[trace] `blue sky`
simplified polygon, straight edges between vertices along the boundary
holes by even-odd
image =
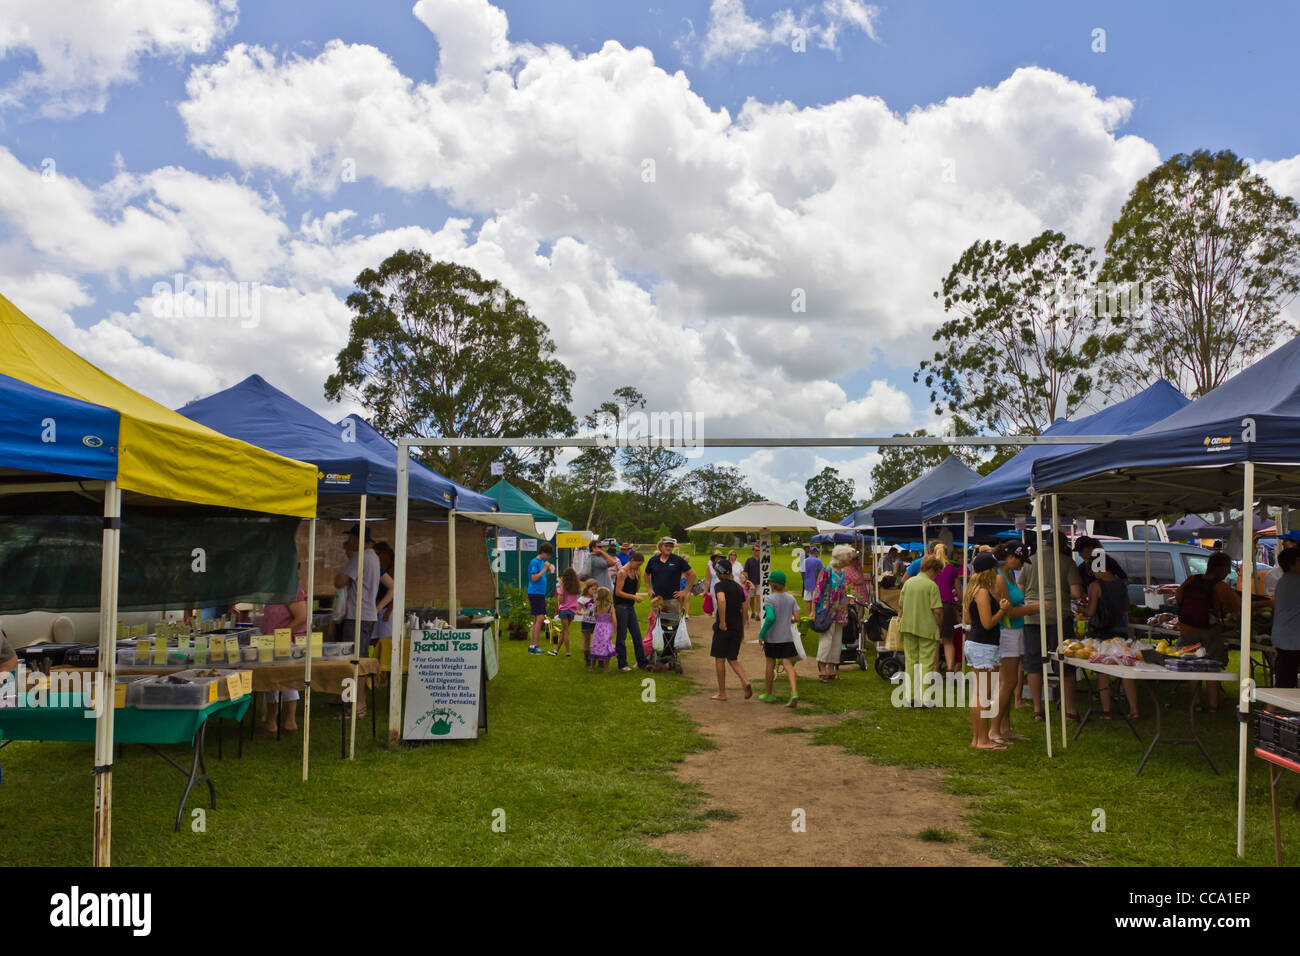
[[[574,410],[580,414],[624,380],[643,386],[656,405],[708,411],[717,431],[809,434],[905,430],[929,423],[925,397],[910,376],[940,315],[929,298],[954,256],[975,237],[1023,238],[1050,226],[1097,245],[1131,185],[1162,158],[1202,146],[1255,158],[1280,191],[1300,193],[1300,130],[1294,119],[1293,47],[1300,16],[1294,5],[980,3],[728,0],[629,4],[575,0],[439,0],[423,4],[242,0],[141,0],[134,25],[102,3],[75,19],[50,0],[13,0],[0,15],[0,141],[10,196],[0,195],[0,283],[19,306],[110,372],[171,405],[258,373],[330,416],[320,388],[346,333],[349,279],[392,249],[417,243],[507,281],[553,329],[562,357],[578,371]],[[252,332],[165,325],[148,317],[151,289],[176,271],[274,286],[271,320]],[[765,491],[786,501],[820,462],[783,453],[739,459]],[[661,186],[638,192],[623,175],[646,155],[658,157]],[[808,288],[811,311],[795,326],[784,307],[792,287]],[[827,453],[863,484],[873,456]],[[810,30],[806,52],[792,52],[781,18]],[[955,189],[933,183],[941,159],[961,170]],[[599,53],[607,41],[652,52],[653,67],[632,53]],[[355,158],[357,180],[340,182],[333,168]],[[199,53],[185,40],[194,30],[211,39]],[[880,97],[887,114],[849,99]],[[37,175],[53,159],[57,183]],[[453,71],[443,46],[464,58]]]

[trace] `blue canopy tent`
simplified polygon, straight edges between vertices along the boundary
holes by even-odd
[[[1224,511],[1239,506],[1243,516],[1243,541],[1253,541],[1256,502],[1292,506],[1300,502],[1300,340],[1298,336],[1166,419],[1123,439],[1070,454],[1044,457],[1033,465],[1031,483],[1037,494],[1053,494],[1068,514],[1096,514]],[[1250,696],[1244,673],[1238,703],[1242,717],[1239,734],[1237,855],[1244,855],[1247,728]],[[1251,640],[1250,600],[1244,600],[1241,618],[1241,661],[1250,660]]]
[[[1028,508],[1028,490],[1034,463],[1048,456],[1057,456],[1093,447],[1088,445],[1036,445],[1027,447],[992,472],[966,487],[952,493],[931,498],[922,504],[925,518],[974,512],[1010,517],[1027,514]],[[1073,420],[1059,419],[1042,433],[1050,436],[1090,435],[1128,435],[1162,420],[1188,404],[1188,399],[1169,383],[1162,379],[1138,394],[1093,414]]]
[[[27,473],[111,481],[118,477],[117,451],[120,413],[116,410],[39,388],[7,375],[0,374],[0,405],[6,412],[0,419],[0,472],[6,479]]]
[[[854,528],[871,536],[900,541],[911,541],[919,537],[926,543],[931,525],[921,506],[927,500],[955,493],[975,483],[979,478],[979,474],[955,456],[950,455],[940,464],[874,504],[854,512],[850,517]],[[1007,521],[981,522],[972,533],[990,536],[1008,526]],[[943,525],[947,523],[941,521],[934,524]]]
[[[321,517],[352,517],[352,496],[359,496],[359,524],[365,529],[370,496],[376,496],[382,510],[395,503],[397,484],[397,455],[395,446],[388,452],[381,436],[369,434],[350,419],[333,424],[255,374],[231,387],[178,409],[181,414],[214,430],[262,448],[317,465]],[[409,496],[417,515],[440,517],[456,506],[462,488],[429,468],[413,465],[409,477]],[[306,689],[304,712],[309,718],[311,654],[304,658]],[[455,604],[455,560],[449,560],[448,579],[453,615]],[[310,525],[308,552],[313,568],[316,562],[316,523]],[[352,700],[350,756],[355,754],[356,698]],[[354,635],[354,655],[361,656],[362,623],[358,618]],[[358,563],[357,592],[364,590],[364,560]],[[304,778],[308,759],[308,738],[304,731]],[[486,502],[483,496],[474,495],[476,507]],[[359,682],[359,665],[354,664],[354,681]],[[455,543],[451,539],[448,553],[455,557]],[[495,504],[487,500],[488,510],[495,510]],[[394,689],[402,682],[393,680]]]

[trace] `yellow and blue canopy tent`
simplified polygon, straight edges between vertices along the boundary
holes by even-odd
[[[67,494],[102,496],[104,520],[100,587],[99,686],[112,688],[116,674],[116,623],[119,588],[118,564],[123,493],[131,505],[169,502],[315,519],[317,496],[317,470],[314,465],[285,458],[209,429],[139,394],[74,353],[0,295],[0,495]],[[94,864],[110,864],[113,707],[105,707],[96,722]]]

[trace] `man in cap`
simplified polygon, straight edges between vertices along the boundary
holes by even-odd
[[[650,591],[662,600],[662,617],[667,620],[676,620],[681,618],[687,600],[697,576],[686,559],[674,553],[677,541],[673,538],[666,536],[659,540],[657,554],[645,562],[645,572],[650,582]],[[682,577],[686,578],[686,586],[682,586]]]
[[[1279,537],[1275,567],[1268,572],[1264,579],[1263,586],[1264,593],[1270,598],[1274,597],[1277,586],[1284,572],[1281,560],[1282,555],[1288,550],[1300,548],[1300,530],[1292,530]]]

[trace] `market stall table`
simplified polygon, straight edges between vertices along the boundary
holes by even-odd
[[[1170,744],[1195,744],[1215,773],[1220,774],[1196,733],[1195,726],[1195,706],[1198,695],[1194,694],[1189,709],[1189,727],[1191,738],[1161,740],[1162,721],[1160,700],[1153,683],[1164,681],[1212,681],[1229,682],[1238,680],[1237,673],[1225,671],[1173,671],[1161,666],[1143,662],[1130,666],[1101,664],[1077,659],[1066,659],[1074,667],[1120,679],[1130,679],[1145,682],[1150,693],[1155,711],[1155,726],[1154,735],[1139,764],[1135,776],[1140,775],[1155,746],[1162,742]]]
[[[263,693],[290,690],[304,691],[305,685],[302,660],[280,660],[272,663],[247,662],[236,665],[215,665],[220,667],[232,666],[251,672],[253,678],[252,689],[254,693]],[[353,658],[317,658],[312,661],[312,689],[314,693],[343,695],[346,681],[351,681],[353,674]],[[163,676],[187,669],[191,665],[148,666],[120,665],[117,670],[118,675],[140,675]],[[372,692],[375,676],[381,670],[378,658],[359,658],[358,673],[368,681]],[[51,671],[78,671],[84,673],[94,673],[94,669],[74,668],[60,666]],[[372,738],[377,732],[375,713],[371,700]],[[242,734],[240,740],[240,754],[242,757]],[[219,747],[223,744],[219,737]]]
[[[201,709],[141,709],[133,707],[118,708],[114,716],[113,744],[142,744],[185,776],[187,780],[177,809],[175,831],[179,832],[185,805],[194,786],[202,782],[208,785],[211,809],[216,809],[215,787],[207,771],[204,756],[205,733],[209,721],[214,718],[241,721],[252,700],[248,695],[231,700],[220,700]],[[80,694],[49,695],[39,703],[29,694],[17,706],[0,709],[0,748],[15,741],[61,741],[94,743],[96,721],[87,717],[88,711]],[[194,749],[189,771],[157,746],[184,743]]]
[[[1273,673],[1273,651],[1271,643],[1271,635],[1256,632],[1252,638],[1251,675],[1253,680],[1256,667],[1261,668],[1271,682]],[[1180,630],[1144,624],[1130,623],[1130,629],[1150,638],[1164,637],[1179,640],[1182,636]],[[1240,636],[1224,636],[1224,646],[1230,650],[1240,650],[1241,646]],[[1256,660],[1253,651],[1258,649],[1260,657]]]
[[[1282,856],[1278,791],[1278,785],[1283,770],[1300,773],[1300,763],[1269,751],[1257,746],[1254,750],[1255,755],[1269,764],[1270,796],[1272,813],[1275,860],[1275,866],[1282,866]],[[1255,702],[1294,712],[1300,713],[1300,689],[1255,688]],[[1300,804],[1300,796],[1297,796],[1297,804]]]

